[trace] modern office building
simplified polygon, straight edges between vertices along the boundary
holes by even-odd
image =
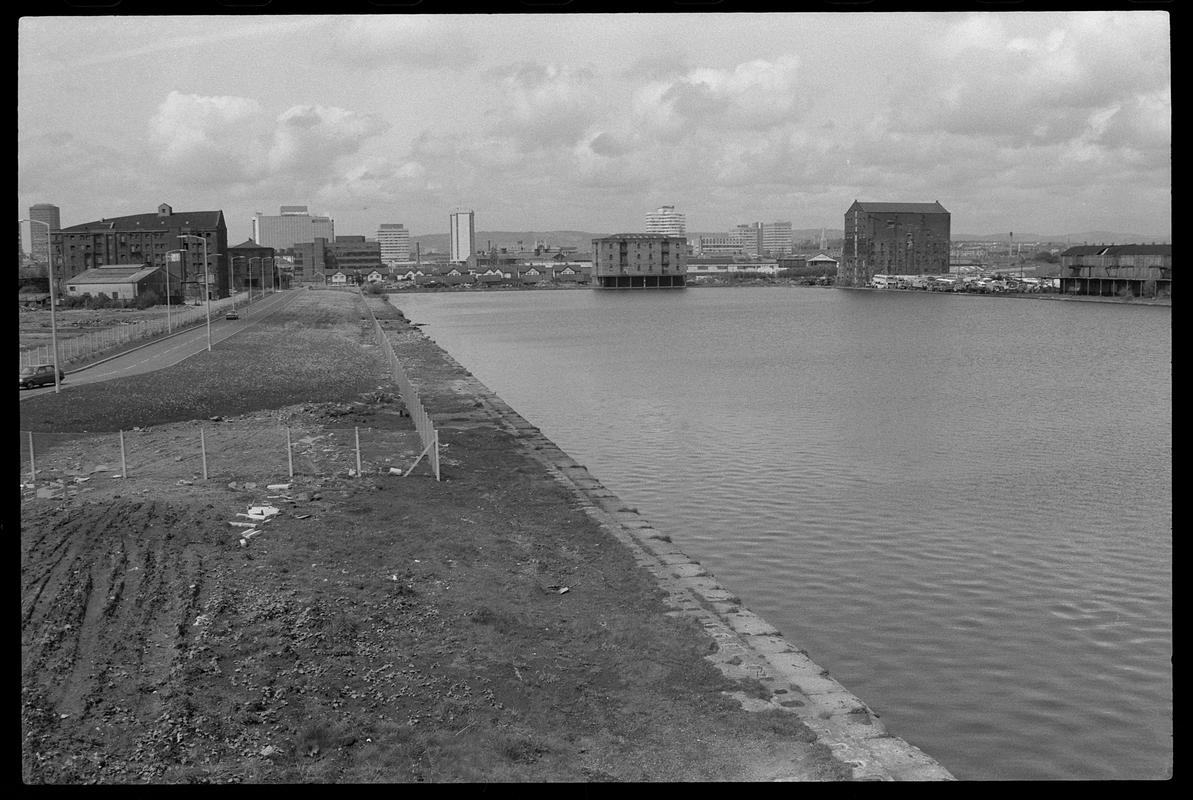
[[[453,263],[475,263],[475,235],[474,212],[470,210],[457,210],[449,215],[449,260]]]
[[[793,253],[793,236],[792,223],[788,222],[782,222],[760,223],[760,254],[769,257],[777,257]]]
[[[328,250],[336,269],[368,272],[381,269],[383,265],[382,261],[380,243],[375,240],[368,240],[364,235],[337,236],[333,242],[329,243]]]
[[[60,217],[60,210],[56,205],[42,203],[30,206],[28,214],[29,218],[37,223],[45,223],[50,226],[48,231],[44,224],[30,224],[30,254],[33,261],[39,264],[47,264],[50,251],[50,242],[54,234],[61,230]]]
[[[270,216],[257,212],[252,219],[252,239],[260,245],[278,250],[291,248],[298,243],[311,242],[320,237],[333,241],[335,237],[333,220],[326,216],[313,216],[309,214],[307,206],[289,205],[280,207],[280,215]]]
[[[914,275],[945,274],[949,273],[949,263],[951,214],[938,202],[924,203],[870,202],[855,201],[844,214],[844,244],[837,282],[839,286],[867,286],[874,274]]]
[[[407,262],[410,258],[410,234],[402,223],[382,223],[377,233],[377,240],[380,245],[381,259],[384,264],[389,265]]]
[[[668,236],[678,236],[682,237],[686,235],[686,228],[685,215],[675,211],[674,205],[665,205],[645,215],[645,229],[647,233]]]
[[[593,277],[598,288],[683,288],[686,284],[687,243],[685,237],[643,233],[627,233],[592,240]]]
[[[111,265],[142,264],[165,267],[169,258],[171,281],[178,280],[185,298],[203,298],[203,282],[209,278],[212,296],[228,296],[229,285],[227,229],[222,211],[174,212],[168,204],[161,204],[155,213],[102,219],[64,228],[52,241],[56,265],[62,264],[61,275],[57,269],[54,277],[61,282],[88,270]],[[203,241],[179,238],[183,236],[200,237]],[[178,288],[172,285],[171,294],[180,294]],[[207,262],[204,266],[204,240]],[[167,257],[174,250],[176,257]]]

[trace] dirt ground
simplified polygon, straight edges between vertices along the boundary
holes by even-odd
[[[289,475],[284,464],[232,445],[211,454],[238,465],[207,481],[169,471],[172,457],[113,480],[110,448],[99,457],[94,433],[63,436],[38,459],[39,479],[50,491],[24,490],[21,509],[22,777],[26,783],[165,783],[840,780],[851,774],[793,713],[746,711],[730,693],[761,688],[729,680],[705,658],[717,646],[703,631],[666,607],[657,584],[510,433],[471,414],[477,402],[457,390],[438,352],[390,307],[374,301],[401,359],[423,378],[424,401],[442,429],[442,481],[421,464],[403,478],[419,447],[401,403],[373,373],[348,386],[329,373],[327,386],[315,387],[309,375],[297,381],[298,391],[240,394],[238,407],[189,401],[190,419],[133,380],[96,390],[103,419],[88,417],[86,387],[22,402],[22,429],[50,430],[62,403],[72,404],[76,430],[110,431],[137,424],[162,453],[201,424],[234,432],[286,425],[310,438],[361,427],[379,432],[359,477],[351,447],[335,446],[327,460]],[[320,307],[328,334],[352,343],[382,371],[376,349],[361,340],[358,300],[342,293],[312,292],[307,311]],[[210,373],[201,359],[164,370],[154,393]],[[229,372],[251,368],[231,339],[210,355]],[[279,510],[262,523],[239,515],[261,503]],[[260,330],[259,359],[285,340]],[[150,420],[145,409],[168,409],[161,421]]]

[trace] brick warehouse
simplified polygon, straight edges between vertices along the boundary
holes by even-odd
[[[874,274],[899,274],[903,275],[948,274],[952,215],[938,202],[923,203],[863,202],[855,201],[844,214],[844,243],[837,284],[841,286],[866,286]]]
[[[686,237],[659,234],[627,233],[592,240],[593,277],[598,288],[683,288],[686,284]]]
[[[61,282],[94,268],[113,265],[143,264],[166,269],[167,255],[172,249],[188,251],[183,259],[171,263],[171,280],[178,279],[187,298],[201,298],[204,277],[203,242],[177,238],[184,234],[201,237],[206,240],[208,265],[214,295],[227,296],[230,288],[227,261],[227,229],[222,211],[174,212],[168,204],[161,204],[155,213],[109,218],[68,227],[54,233],[55,265],[63,265],[54,277]],[[175,286],[171,293],[181,293]]]

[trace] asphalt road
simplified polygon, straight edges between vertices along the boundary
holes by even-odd
[[[88,366],[67,375],[66,379],[60,382],[60,391],[66,392],[73,386],[98,382],[150,372],[172,366],[207,349],[207,324],[203,323],[183,332],[162,338],[108,360]],[[273,294],[245,308],[238,309],[240,320],[226,320],[223,314],[211,316],[211,342],[213,346],[233,336],[288,305],[296,298],[298,290],[289,290]],[[20,390],[20,400],[54,391],[53,384],[35,389]]]

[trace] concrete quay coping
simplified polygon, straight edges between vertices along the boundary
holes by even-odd
[[[481,402],[493,423],[520,439],[531,457],[543,464],[558,483],[570,490],[580,509],[629,550],[637,562],[652,574],[666,594],[671,615],[694,619],[717,645],[716,652],[706,657],[728,678],[761,687],[769,697],[760,697],[744,691],[731,693],[747,710],[795,713],[839,761],[850,767],[854,780],[903,781],[944,781],[956,779],[942,765],[909,743],[889,733],[873,711],[761,617],[744,607],[739,597],[718,583],[714,575],[688,556],[574,460],[462,367],[466,379],[454,381],[459,391]],[[450,421],[435,419],[436,426],[450,427]],[[459,365],[444,352],[445,361]]]

